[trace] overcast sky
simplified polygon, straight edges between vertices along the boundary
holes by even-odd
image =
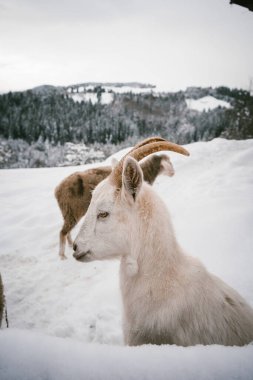
[[[91,81],[136,81],[155,84],[161,89],[175,91],[192,85],[207,86],[226,85],[230,87],[242,87],[248,89],[253,76],[253,13],[242,7],[229,5],[229,0],[0,0],[0,92],[26,89],[43,84],[63,85]]]

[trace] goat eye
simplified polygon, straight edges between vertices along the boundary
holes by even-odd
[[[96,217],[99,219],[104,219],[109,216],[109,213],[107,212],[99,212],[98,216]]]

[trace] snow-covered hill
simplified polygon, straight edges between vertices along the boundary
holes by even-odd
[[[95,105],[99,100],[101,104],[107,104],[111,103],[114,99],[114,94],[127,94],[125,93],[142,94],[151,93],[157,89],[155,85],[136,82],[116,83],[118,82],[113,83],[107,82],[108,83],[96,82],[89,82],[85,83],[75,84],[67,86],[62,86],[42,85],[31,89],[30,91],[38,95],[38,94],[43,96],[56,94],[66,94],[76,102],[90,102]],[[98,98],[98,87],[102,90]]]
[[[204,111],[212,110],[218,107],[229,108],[231,108],[231,105],[227,102],[223,100],[220,100],[216,98],[213,96],[207,96],[197,99],[186,99],[186,101],[188,108],[201,112]]]
[[[114,94],[124,94],[128,93],[139,94],[153,93],[155,86],[146,84],[136,83],[100,83],[91,84],[93,83],[88,83],[86,84],[70,86],[67,89],[68,96],[72,98],[76,102],[90,102],[95,105],[99,100],[101,104],[110,104],[114,99]],[[98,96],[98,88],[102,89],[101,92]]]
[[[69,94],[68,96],[72,98],[75,102],[83,102],[81,101],[87,102],[91,102],[92,104],[96,104],[98,101],[97,93],[95,92],[86,92],[84,93],[79,93]],[[113,93],[109,92],[105,92],[101,94],[100,101],[101,104],[108,104],[112,102],[114,98],[114,97]]]
[[[61,262],[58,257],[58,235],[62,221],[53,193],[55,187],[64,177],[81,167],[65,167],[61,168],[4,170],[0,171],[0,271],[4,281],[11,329],[0,332],[0,380],[13,379],[120,379],[253,379],[253,345],[242,348],[231,348],[218,346],[181,348],[173,346],[128,348],[118,347],[123,345],[121,325],[121,302],[118,280],[118,261],[82,263],[73,260],[70,247],[67,252],[69,259]],[[189,254],[199,257],[209,270],[219,276],[238,291],[253,306],[252,252],[253,244],[252,230],[253,226],[253,140],[235,141],[217,139],[210,142],[198,142],[187,146],[192,156],[186,157],[170,153],[177,174],[173,178],[159,177],[153,186],[169,207],[179,242]],[[97,165],[83,165],[83,169]],[[125,151],[116,155],[119,159]]]

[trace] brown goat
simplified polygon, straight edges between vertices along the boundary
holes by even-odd
[[[65,251],[66,237],[70,246],[73,244],[71,237],[70,232],[79,221],[85,214],[89,206],[94,188],[103,180],[108,177],[112,170],[112,166],[104,166],[80,172],[75,172],[63,180],[55,189],[55,196],[57,200],[63,216],[64,222],[63,226],[60,232],[60,245],[59,254],[62,259],[66,259]],[[174,169],[168,156],[164,154],[160,155],[152,155],[142,162],[141,165],[145,181],[152,185],[158,175],[163,174],[169,176],[174,176]]]

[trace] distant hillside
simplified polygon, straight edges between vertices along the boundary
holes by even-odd
[[[13,140],[20,139],[30,144],[47,142],[53,146],[63,145],[67,142],[91,144],[122,144],[128,140],[134,143],[138,140],[147,136],[157,134],[179,143],[188,143],[201,140],[208,140],[218,137],[224,137],[230,139],[245,139],[253,137],[253,98],[248,91],[237,89],[230,89],[226,87],[210,88],[191,87],[184,91],[172,93],[162,93],[156,92],[154,86],[135,83],[84,83],[64,87],[42,86],[27,91],[4,94],[0,96],[0,137]]]

